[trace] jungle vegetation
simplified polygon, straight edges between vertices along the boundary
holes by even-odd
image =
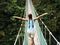
[[[24,13],[26,0],[0,0],[0,45],[13,45],[17,34],[21,25],[19,24],[21,24],[21,20],[15,19],[10,18],[13,16],[18,16],[23,17]],[[42,19],[47,26],[54,35],[58,40],[59,42],[60,40],[60,0],[33,0],[33,4],[36,10],[39,15],[45,12],[49,12],[47,13],[52,12],[48,15],[50,16],[43,17]]]

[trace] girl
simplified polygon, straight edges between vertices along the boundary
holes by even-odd
[[[35,32],[34,25],[34,21],[43,16],[49,13],[45,13],[41,15],[34,18],[33,20],[32,15],[33,14],[29,14],[28,17],[29,18],[23,18],[15,16],[12,17],[14,18],[18,18],[16,19],[27,21],[28,23],[28,27],[27,32],[29,40],[29,44],[32,45],[34,45],[34,36]]]

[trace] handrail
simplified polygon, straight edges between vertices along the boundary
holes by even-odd
[[[54,39],[57,43],[59,45],[60,45],[60,43],[55,37],[45,24],[41,19],[40,20],[45,27],[49,33]]]
[[[16,45],[17,39],[18,41],[20,30],[21,32],[21,26],[20,29],[18,32],[17,36],[15,40],[14,45]],[[22,27],[22,24],[21,25]]]

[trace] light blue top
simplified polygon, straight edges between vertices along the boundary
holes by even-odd
[[[34,28],[34,21],[32,20],[28,20],[28,28],[30,29]]]

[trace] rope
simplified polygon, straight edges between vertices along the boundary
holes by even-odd
[[[54,39],[58,44],[59,45],[60,45],[60,43],[54,36],[50,31],[48,28],[41,19],[40,20],[45,27],[49,33]]]
[[[19,34],[21,30],[21,26],[20,29],[18,32],[17,36],[15,40],[14,45],[16,45],[17,41],[19,37]]]

